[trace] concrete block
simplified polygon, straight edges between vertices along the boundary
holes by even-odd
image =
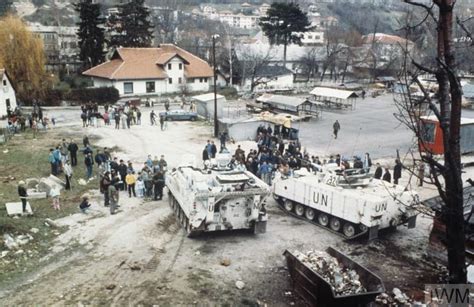
[[[25,181],[27,189],[32,189],[36,188],[36,187],[38,184],[40,180],[37,178],[27,178]]]
[[[22,202],[14,202],[10,203],[7,203],[5,204],[8,216],[21,215],[23,214],[22,207]],[[30,204],[27,202],[26,210],[29,215],[33,214]]]
[[[49,178],[41,178],[37,188],[37,191],[42,192],[46,192],[46,193],[49,197],[51,194],[51,189],[55,186],[57,186],[61,191],[62,186],[55,181],[48,177]]]
[[[61,179],[53,175],[51,175],[47,178],[50,180],[61,186],[65,186],[66,185],[65,181],[64,181]]]
[[[35,189],[27,189],[28,199],[42,199],[47,198],[47,193],[45,192],[40,192]]]

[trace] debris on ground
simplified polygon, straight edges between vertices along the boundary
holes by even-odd
[[[114,284],[109,284],[104,287],[108,290],[112,290],[116,288],[116,285]]]
[[[130,265],[128,265],[130,269],[130,270],[134,271],[138,271],[143,269],[142,268],[139,264],[135,262],[136,263],[134,263]]]
[[[399,289],[397,288],[393,288],[392,292],[392,296],[386,293],[382,293],[377,296],[375,302],[378,304],[385,306],[398,306],[407,304],[411,306],[413,302],[411,300],[408,296]]]
[[[222,266],[230,266],[231,262],[232,261],[228,258],[223,258],[220,263]]]
[[[49,218],[46,218],[45,221],[46,226],[48,226],[54,228],[59,228],[60,226],[60,225],[56,223],[56,222]]]
[[[241,290],[245,287],[245,283],[243,281],[239,280],[237,281],[236,281],[235,285],[237,289]]]
[[[336,295],[347,295],[363,293],[367,292],[366,288],[361,283],[359,276],[356,271],[343,267],[343,265],[339,263],[337,259],[329,255],[328,253],[319,251],[309,251],[305,253],[297,251],[295,253],[296,258],[316,272],[326,281],[330,284]]]
[[[30,231],[31,233],[35,234],[39,232],[39,229],[37,228],[31,228]]]
[[[87,185],[87,181],[81,178],[79,179],[78,180],[78,184],[83,186]]]

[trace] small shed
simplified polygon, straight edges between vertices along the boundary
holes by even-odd
[[[288,96],[280,95],[269,94],[265,94],[257,98],[257,102],[261,103],[264,109],[287,112],[289,113],[301,115],[310,115],[315,117],[319,117],[321,113],[320,103],[316,102],[310,102],[307,98],[303,97]]]
[[[206,94],[198,95],[191,98],[194,103],[195,101],[196,107],[196,111],[198,115],[205,118],[209,120],[214,120],[214,93],[208,93]],[[226,99],[224,96],[217,94],[217,115],[219,118],[222,117],[222,108],[225,103],[226,105]]]
[[[425,152],[429,152],[435,155],[440,155],[444,153],[443,134],[438,119],[433,115],[429,116],[421,116],[420,119],[421,139],[419,142],[420,151]],[[474,152],[474,118],[468,118],[462,117],[461,121],[460,142],[461,152],[463,154]]]
[[[355,107],[356,98],[359,98],[355,91],[337,89],[325,87],[315,87],[310,93],[313,99],[310,101],[314,101],[322,103],[325,106],[329,108],[336,108],[340,109],[345,108],[349,108],[354,109]]]

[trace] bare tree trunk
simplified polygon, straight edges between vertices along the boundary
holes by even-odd
[[[446,222],[448,249],[448,263],[450,279],[450,283],[466,283],[465,244],[465,239],[463,209],[463,188],[461,172],[460,132],[461,106],[462,93],[455,69],[455,58],[453,44],[453,7],[456,0],[441,0],[439,6],[439,17],[438,56],[441,61],[445,61],[446,67],[442,67],[439,71],[443,73],[437,78],[440,82],[440,92],[442,99],[441,105],[446,105],[443,116],[446,121],[450,123],[443,131],[445,144],[445,164],[447,168],[445,177],[447,205],[446,215]]]

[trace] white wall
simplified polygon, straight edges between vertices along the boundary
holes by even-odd
[[[0,117],[2,116],[6,116],[7,114],[7,100],[11,101],[10,102],[10,106],[12,111],[17,107],[16,95],[14,90],[11,84],[9,79],[7,78],[6,74],[3,74],[3,78],[0,82]],[[7,85],[4,85],[4,81],[5,83]]]
[[[266,89],[293,89],[294,87],[294,78],[293,74],[288,74],[286,75],[279,76],[271,79],[264,79],[261,81],[267,81],[265,82],[267,83],[258,85],[255,89],[259,90]],[[251,85],[251,80],[246,78],[245,82],[244,87],[245,90],[249,90]]]

